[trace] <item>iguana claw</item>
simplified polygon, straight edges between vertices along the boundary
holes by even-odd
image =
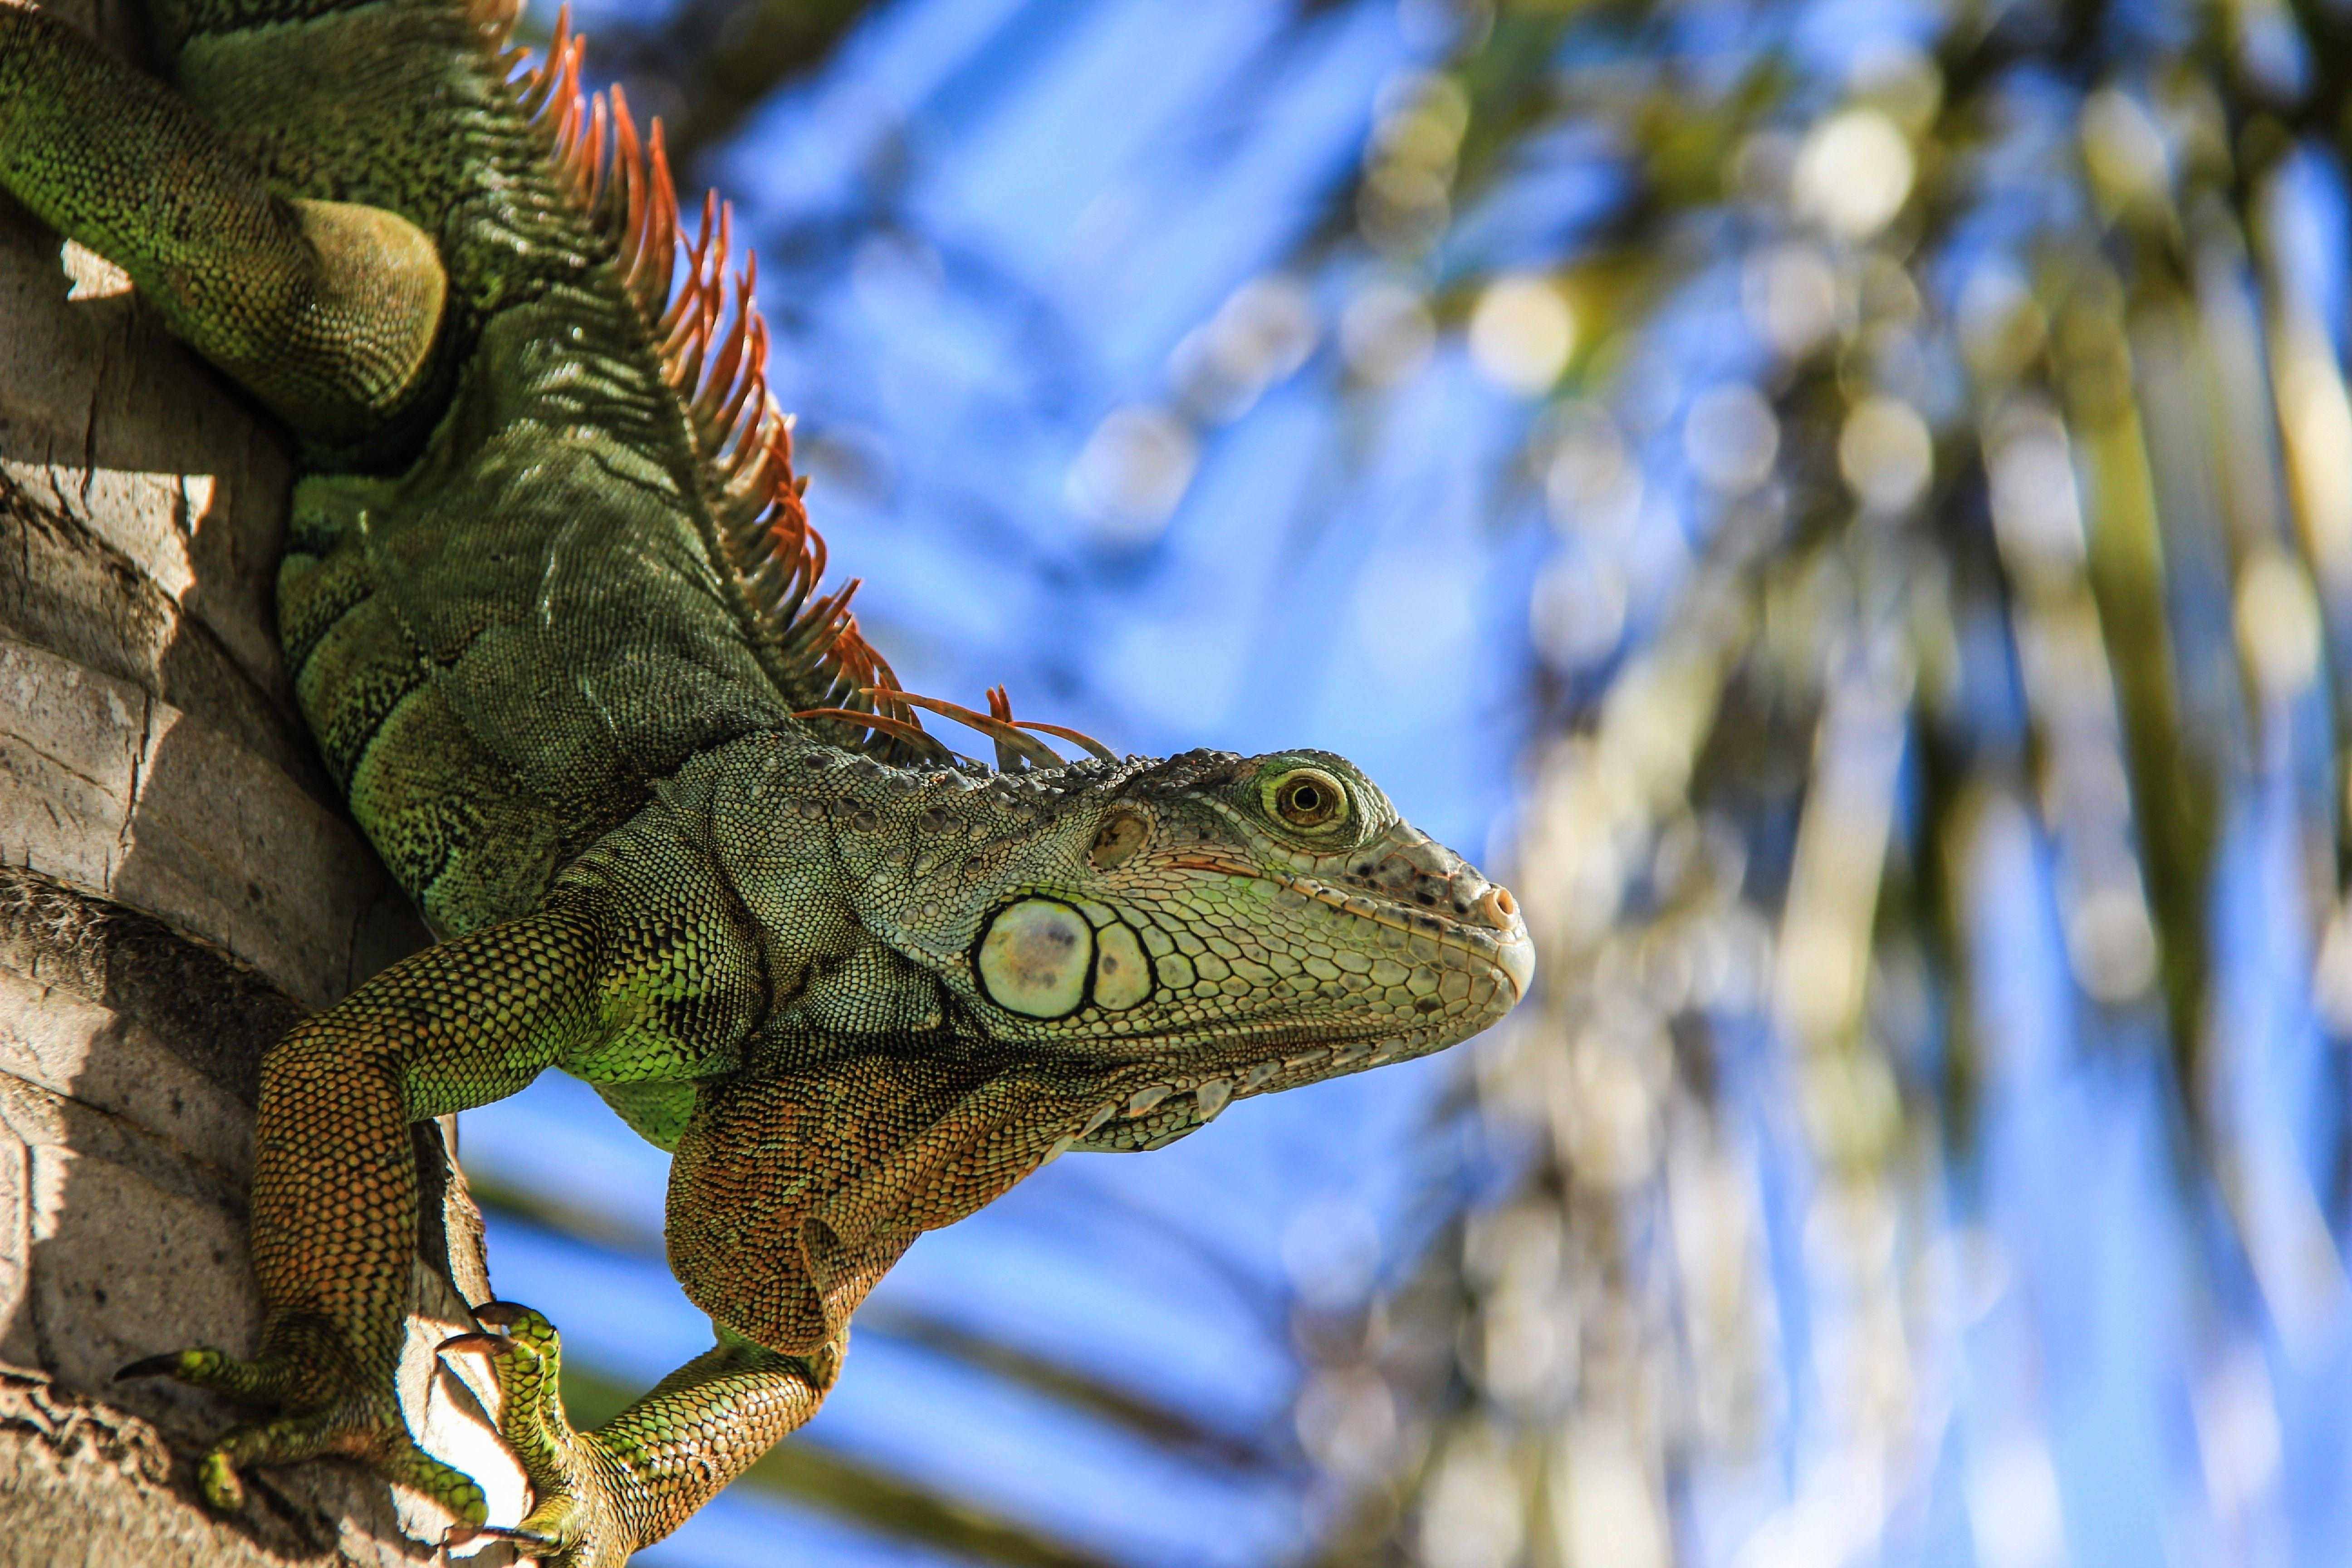
[[[562,1544],[555,1537],[517,1527],[460,1525],[453,1525],[445,1534],[441,1545],[446,1548],[466,1545],[478,1540],[493,1540],[552,1550],[560,1548]]]
[[[244,1504],[243,1468],[289,1464],[331,1455],[362,1459],[390,1482],[428,1495],[468,1527],[487,1518],[487,1498],[475,1479],[419,1448],[408,1431],[393,1389],[367,1387],[320,1369],[344,1361],[298,1331],[287,1336],[292,1342],[247,1360],[205,1347],[141,1358],[118,1370],[116,1382],[160,1374],[239,1400],[279,1407],[278,1416],[234,1428],[207,1452],[198,1468],[199,1488],[209,1506],[223,1513],[236,1513]]]
[[[451,1336],[436,1346],[436,1356],[457,1353],[496,1353],[504,1348],[507,1336],[495,1332],[474,1331]]]
[[[562,1408],[559,1391],[561,1336],[549,1320],[532,1309],[510,1302],[490,1302],[476,1310],[475,1317],[491,1331],[458,1335],[442,1344],[442,1352],[485,1353],[503,1395],[499,1426],[530,1483],[535,1506],[516,1527],[477,1529],[475,1534],[529,1545],[549,1568],[617,1568],[639,1544],[608,1484],[614,1464],[594,1434],[574,1428]]]
[[[184,1352],[171,1352],[145,1357],[125,1364],[113,1373],[111,1380],[118,1383],[148,1376],[167,1374],[177,1375]]]

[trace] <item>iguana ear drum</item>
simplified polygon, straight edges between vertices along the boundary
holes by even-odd
[[[1042,1019],[1060,1018],[1076,1010],[1084,1000],[1093,953],[1093,932],[1082,914],[1069,905],[1045,899],[1028,899],[1009,905],[993,915],[980,942],[977,969],[990,1000],[1010,1011]]]

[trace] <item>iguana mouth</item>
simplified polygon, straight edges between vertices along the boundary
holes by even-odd
[[[1208,1066],[1188,1072],[1154,1071],[1142,1084],[1130,1082],[1114,1090],[1051,1147],[1047,1161],[1070,1148],[1083,1146],[1100,1151],[1158,1148],[1214,1119],[1234,1100],[1307,1083],[1355,1068],[1373,1067],[1424,1053],[1440,1030],[1372,1031],[1334,1046],[1293,1040],[1286,1047],[1268,1038],[1255,1043],[1276,1047],[1247,1067]],[[1139,1064],[1123,1064],[1123,1072]]]
[[[1361,919],[1412,935],[1423,936],[1477,958],[1496,969],[1513,984],[1515,1000],[1524,997],[1533,975],[1534,955],[1532,945],[1506,889],[1489,889],[1502,898],[1481,900],[1480,911],[1499,914],[1510,922],[1489,935],[1486,929],[1350,891],[1303,876],[1282,872],[1219,856],[1192,853],[1171,858],[1170,863],[1180,868],[1204,870],[1263,880]]]

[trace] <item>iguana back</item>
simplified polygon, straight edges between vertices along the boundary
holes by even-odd
[[[543,68],[517,79],[521,51],[505,52],[517,6],[445,0],[194,0],[168,14],[173,78],[284,195],[364,204],[399,213],[436,241],[448,277],[448,310],[432,368],[401,416],[358,450],[310,452],[279,581],[281,634],[302,707],[361,823],[443,936],[510,918],[531,906],[558,866],[639,806],[688,757],[755,730],[792,726],[795,710],[872,707],[859,689],[889,678],[858,636],[844,594],[808,602],[824,561],[792,479],[788,428],[763,386],[764,336],[740,276],[724,310],[727,221],[709,206],[679,276],[675,198],[657,138],[642,149],[625,111],[578,95],[579,45],[560,33]],[[820,719],[831,739],[854,742],[858,731]]]

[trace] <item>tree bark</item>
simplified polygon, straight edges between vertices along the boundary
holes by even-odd
[[[348,1464],[322,1463],[251,1475],[244,1513],[226,1521],[205,1510],[193,1485],[195,1459],[245,1412],[162,1379],[113,1384],[112,1370],[133,1358],[198,1343],[250,1351],[261,1315],[246,1249],[252,1114],[262,1054],[289,1025],[429,938],[347,817],[299,721],[275,639],[272,591],[290,481],[289,449],[247,399],[164,334],[119,274],[0,199],[0,1563],[205,1567],[425,1562],[446,1520]],[[499,1519],[520,1511],[520,1479],[430,1349],[488,1294],[478,1218],[436,1127],[416,1140],[428,1195],[404,1394],[428,1445],[486,1480]],[[98,0],[69,0],[48,8],[138,58],[129,17]]]

